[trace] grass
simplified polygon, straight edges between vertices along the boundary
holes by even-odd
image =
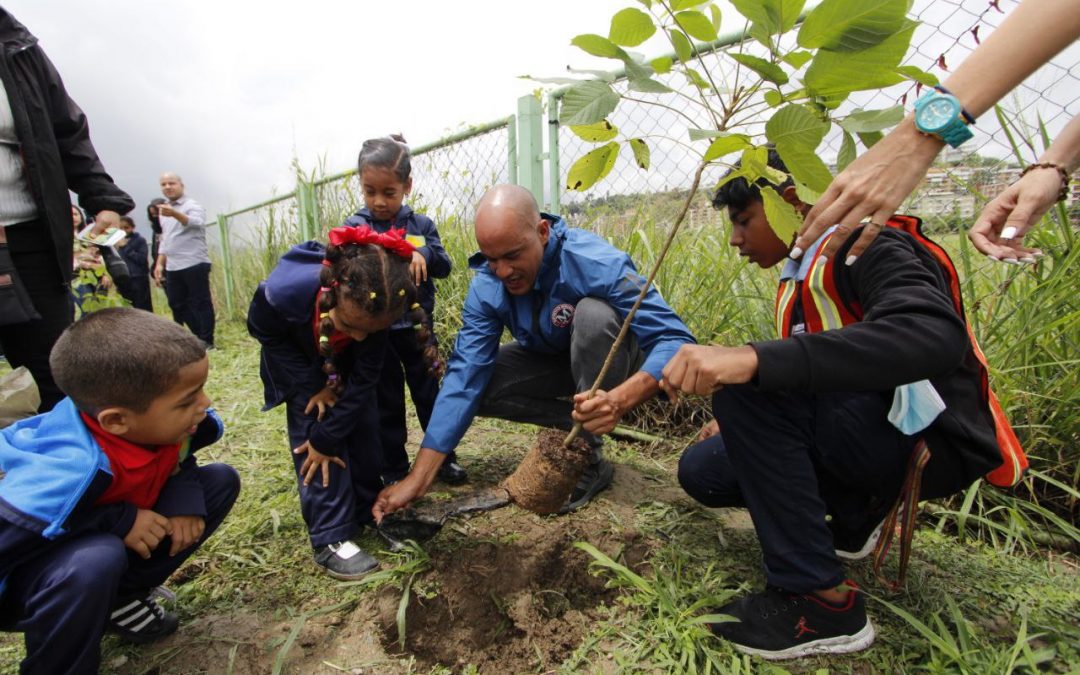
[[[249,648],[263,654],[269,669],[297,672],[285,655],[309,624],[326,619],[348,622],[358,607],[384,587],[406,603],[405,589],[430,597],[441,591],[430,583],[430,561],[477,544],[463,533],[445,533],[421,549],[392,554],[371,534],[360,542],[380,558],[385,570],[361,583],[337,583],[316,572],[300,515],[281,411],[260,412],[261,388],[257,374],[258,348],[237,322],[223,322],[212,364],[209,392],[228,426],[224,440],[200,453],[202,462],[225,461],[239,469],[244,486],[236,506],[222,527],[170,582],[184,626],[206,616],[253,616],[261,625],[282,627],[264,637],[219,635],[216,641],[234,639],[232,655]],[[1004,672],[1009,667],[1067,672],[1080,668],[1080,583],[1075,560],[1032,549],[1028,555],[1011,555],[980,539],[959,540],[948,531],[936,532],[936,518],[926,518],[918,531],[908,586],[901,594],[883,594],[872,584],[869,564],[857,563],[851,573],[875,595],[869,607],[880,636],[875,648],[845,659],[812,659],[782,664],[788,672],[816,672],[823,668],[856,672]],[[708,634],[698,620],[740,589],[760,586],[759,554],[752,530],[730,524],[728,514],[699,508],[683,498],[654,501],[643,499],[629,517],[615,518],[601,502],[580,516],[603,520],[612,531],[637,531],[652,542],[647,559],[633,571],[613,555],[593,569],[619,591],[616,600],[564,664],[548,664],[561,672],[786,672],[738,654]],[[462,460],[478,478],[503,475],[515,465],[531,438],[528,429],[499,421],[478,420],[461,447]],[[160,651],[131,647],[107,637],[104,647],[104,672],[187,673],[183,648]],[[670,438],[655,446],[613,442],[610,455],[675,493],[673,468],[684,442]],[[0,637],[0,673],[15,672],[22,648],[17,635]],[[403,656],[381,665],[396,672],[430,672]],[[225,655],[214,673],[228,670],[230,659]],[[452,672],[470,672],[469,664],[455,664]]]

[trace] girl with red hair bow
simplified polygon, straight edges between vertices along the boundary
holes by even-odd
[[[380,475],[382,460],[376,387],[387,348],[389,327],[406,316],[419,327],[413,338],[427,345],[425,317],[409,267],[414,249],[401,231],[380,233],[367,228],[342,227],[329,231],[329,246],[310,241],[292,248],[257,289],[248,312],[248,331],[262,344],[260,373],[265,389],[265,410],[285,402],[288,434],[298,480],[302,513],[307,525],[316,563],[335,579],[354,580],[377,568],[378,562],[354,541],[361,527],[372,520],[371,507],[382,485]]]

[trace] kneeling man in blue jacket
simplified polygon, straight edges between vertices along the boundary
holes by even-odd
[[[402,508],[427,491],[447,453],[454,450],[477,414],[568,430],[576,420],[583,423],[585,437],[593,447],[591,463],[563,509],[566,513],[583,505],[612,482],[613,468],[600,454],[600,436],[611,431],[626,412],[658,393],[662,369],[682,345],[695,342],[693,336],[655,288],[650,289],[631,323],[631,330],[595,397],[585,401],[585,394],[599,373],[606,356],[645,281],[627,255],[591,232],[570,227],[559,217],[541,213],[531,192],[514,184],[491,187],[477,206],[475,234],[480,251],[469,260],[474,273],[462,310],[462,326],[416,462],[407,478],[382,490],[374,506],[376,519]],[[499,345],[504,329],[508,329],[514,341]]]

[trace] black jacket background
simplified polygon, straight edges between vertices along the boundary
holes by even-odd
[[[134,208],[133,199],[115,184],[102,165],[90,140],[88,123],[84,113],[67,94],[60,76],[31,33],[4,9],[0,7],[0,74],[12,109],[30,190],[38,207],[40,220],[46,224],[56,255],[56,273],[58,281],[65,284],[70,280],[73,239],[69,189],[79,195],[79,203],[91,216],[106,209],[125,214]]]

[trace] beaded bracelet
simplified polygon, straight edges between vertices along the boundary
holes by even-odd
[[[1040,168],[1052,168],[1057,170],[1060,175],[1062,183],[1061,189],[1056,201],[1063,202],[1067,199],[1070,180],[1069,174],[1065,167],[1059,164],[1048,162],[1041,162],[1028,165],[1021,173],[1021,178],[1032,170]]]

